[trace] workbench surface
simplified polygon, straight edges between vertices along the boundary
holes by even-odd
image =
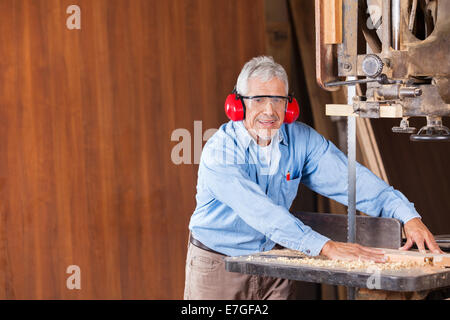
[[[342,267],[317,266],[298,263],[294,260],[303,258],[299,256],[285,255],[281,250],[279,255],[268,253],[268,252],[236,257],[229,257],[225,258],[225,267],[227,271],[264,276],[269,276],[301,281],[345,286],[393,291],[400,291],[407,292],[438,289],[450,286],[450,269],[441,267],[425,266],[408,268],[397,270],[385,270],[370,266],[366,269],[350,269]]]

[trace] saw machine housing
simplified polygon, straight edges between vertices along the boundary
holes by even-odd
[[[450,1],[442,0],[316,0],[316,62],[317,82],[324,90],[333,91],[344,85],[358,85],[358,89],[352,105],[327,105],[327,115],[352,115],[370,118],[392,117],[401,119],[399,126],[392,128],[393,132],[402,133],[416,133],[415,128],[410,127],[408,117],[426,117],[428,124],[417,133],[411,135],[411,141],[450,141],[450,131],[442,123],[442,117],[450,117],[450,91],[449,87],[450,73]]]

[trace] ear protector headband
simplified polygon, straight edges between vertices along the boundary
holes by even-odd
[[[225,103],[225,112],[229,119],[233,121],[240,121],[245,119],[245,115],[246,109],[243,96],[239,95],[235,89],[233,89],[232,93],[227,96]],[[288,95],[288,101],[287,106],[285,112],[284,123],[292,123],[298,118],[299,114],[299,105],[296,99],[292,95]]]

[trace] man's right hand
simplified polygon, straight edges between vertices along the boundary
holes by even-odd
[[[326,242],[321,251],[320,254],[325,256],[331,259],[340,260],[353,260],[372,261],[381,263],[387,261],[383,251],[379,249],[371,248],[362,246],[358,244],[352,243],[336,242],[331,240]]]

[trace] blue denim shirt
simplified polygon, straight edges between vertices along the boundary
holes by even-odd
[[[279,148],[281,155],[277,172],[271,175],[262,175],[260,165],[249,157],[249,147],[252,139],[242,123],[230,121],[224,124],[206,143],[202,153],[198,173],[197,192],[196,197],[197,205],[190,221],[189,228],[194,237],[210,248],[229,256],[244,255],[272,249],[276,243],[288,248],[301,251],[312,256],[318,255],[324,245],[329,239],[313,230],[289,212],[292,203],[297,194],[299,184],[302,183],[315,192],[347,205],[347,158],[336,146],[310,127],[300,122],[282,125],[279,131]],[[357,164],[356,208],[369,215],[395,218],[404,223],[415,217],[421,217],[403,194],[387,184],[362,165]],[[290,179],[286,177],[289,171]]]

